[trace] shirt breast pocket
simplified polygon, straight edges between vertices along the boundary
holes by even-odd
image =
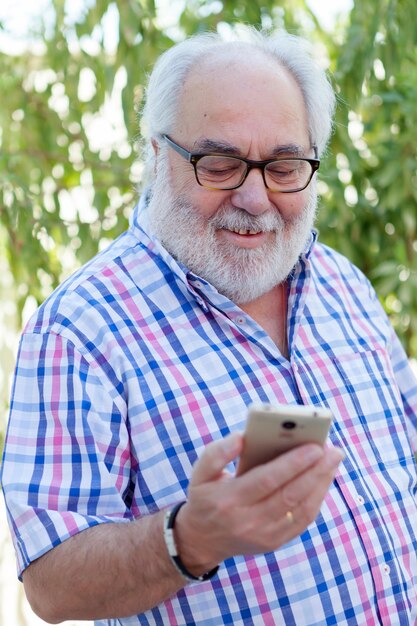
[[[334,431],[337,438],[347,446],[352,445],[358,450],[366,463],[372,464],[395,465],[402,462],[411,450],[408,442],[402,400],[392,369],[388,354],[382,350],[371,350],[333,356],[332,360],[335,371],[336,392],[334,397],[336,401],[335,414],[341,416],[342,420],[335,419]]]

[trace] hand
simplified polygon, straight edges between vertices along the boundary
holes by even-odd
[[[243,441],[242,434],[234,433],[223,440],[211,443],[195,465],[188,491],[188,501],[178,514],[175,533],[178,550],[185,565],[195,574],[202,574],[230,556],[263,553],[275,550],[302,532],[315,519],[344,454],[338,448],[323,448],[314,444],[303,445],[266,464],[257,467],[236,478],[224,470],[225,466],[241,453]]]

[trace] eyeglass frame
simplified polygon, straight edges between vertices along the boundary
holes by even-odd
[[[317,146],[313,145],[312,148],[314,150],[315,158],[293,157],[277,158],[257,161],[227,154],[217,153],[208,153],[190,152],[175,142],[167,134],[161,134],[161,136],[172,149],[193,165],[196,180],[199,185],[205,188],[214,190],[227,191],[236,189],[243,185],[249,173],[253,169],[261,169],[263,180],[266,188],[275,193],[294,193],[302,191],[308,187],[316,171],[319,169],[320,163]],[[197,164],[202,158],[211,156],[233,158],[245,163],[246,167],[246,171],[240,183],[231,187],[220,188],[202,184],[198,178],[197,169]],[[311,174],[305,185],[299,188],[290,190],[272,190],[268,185],[265,176],[265,168],[268,164],[281,161],[305,161],[309,163],[311,167]]]

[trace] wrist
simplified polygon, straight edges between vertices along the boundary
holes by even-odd
[[[218,572],[219,564],[212,568],[200,568],[197,566],[193,567],[182,559],[178,545],[178,537],[175,529],[178,514],[182,506],[186,504],[186,501],[182,501],[170,509],[166,511],[164,518],[164,527],[163,525],[164,538],[168,553],[174,566],[181,575],[188,581],[203,581],[211,579]]]

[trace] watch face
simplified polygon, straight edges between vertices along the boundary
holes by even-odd
[[[165,514],[164,521],[164,537],[167,549],[170,556],[173,557],[177,556],[177,552],[174,538],[173,527],[172,522],[170,526],[172,512],[168,509]]]

